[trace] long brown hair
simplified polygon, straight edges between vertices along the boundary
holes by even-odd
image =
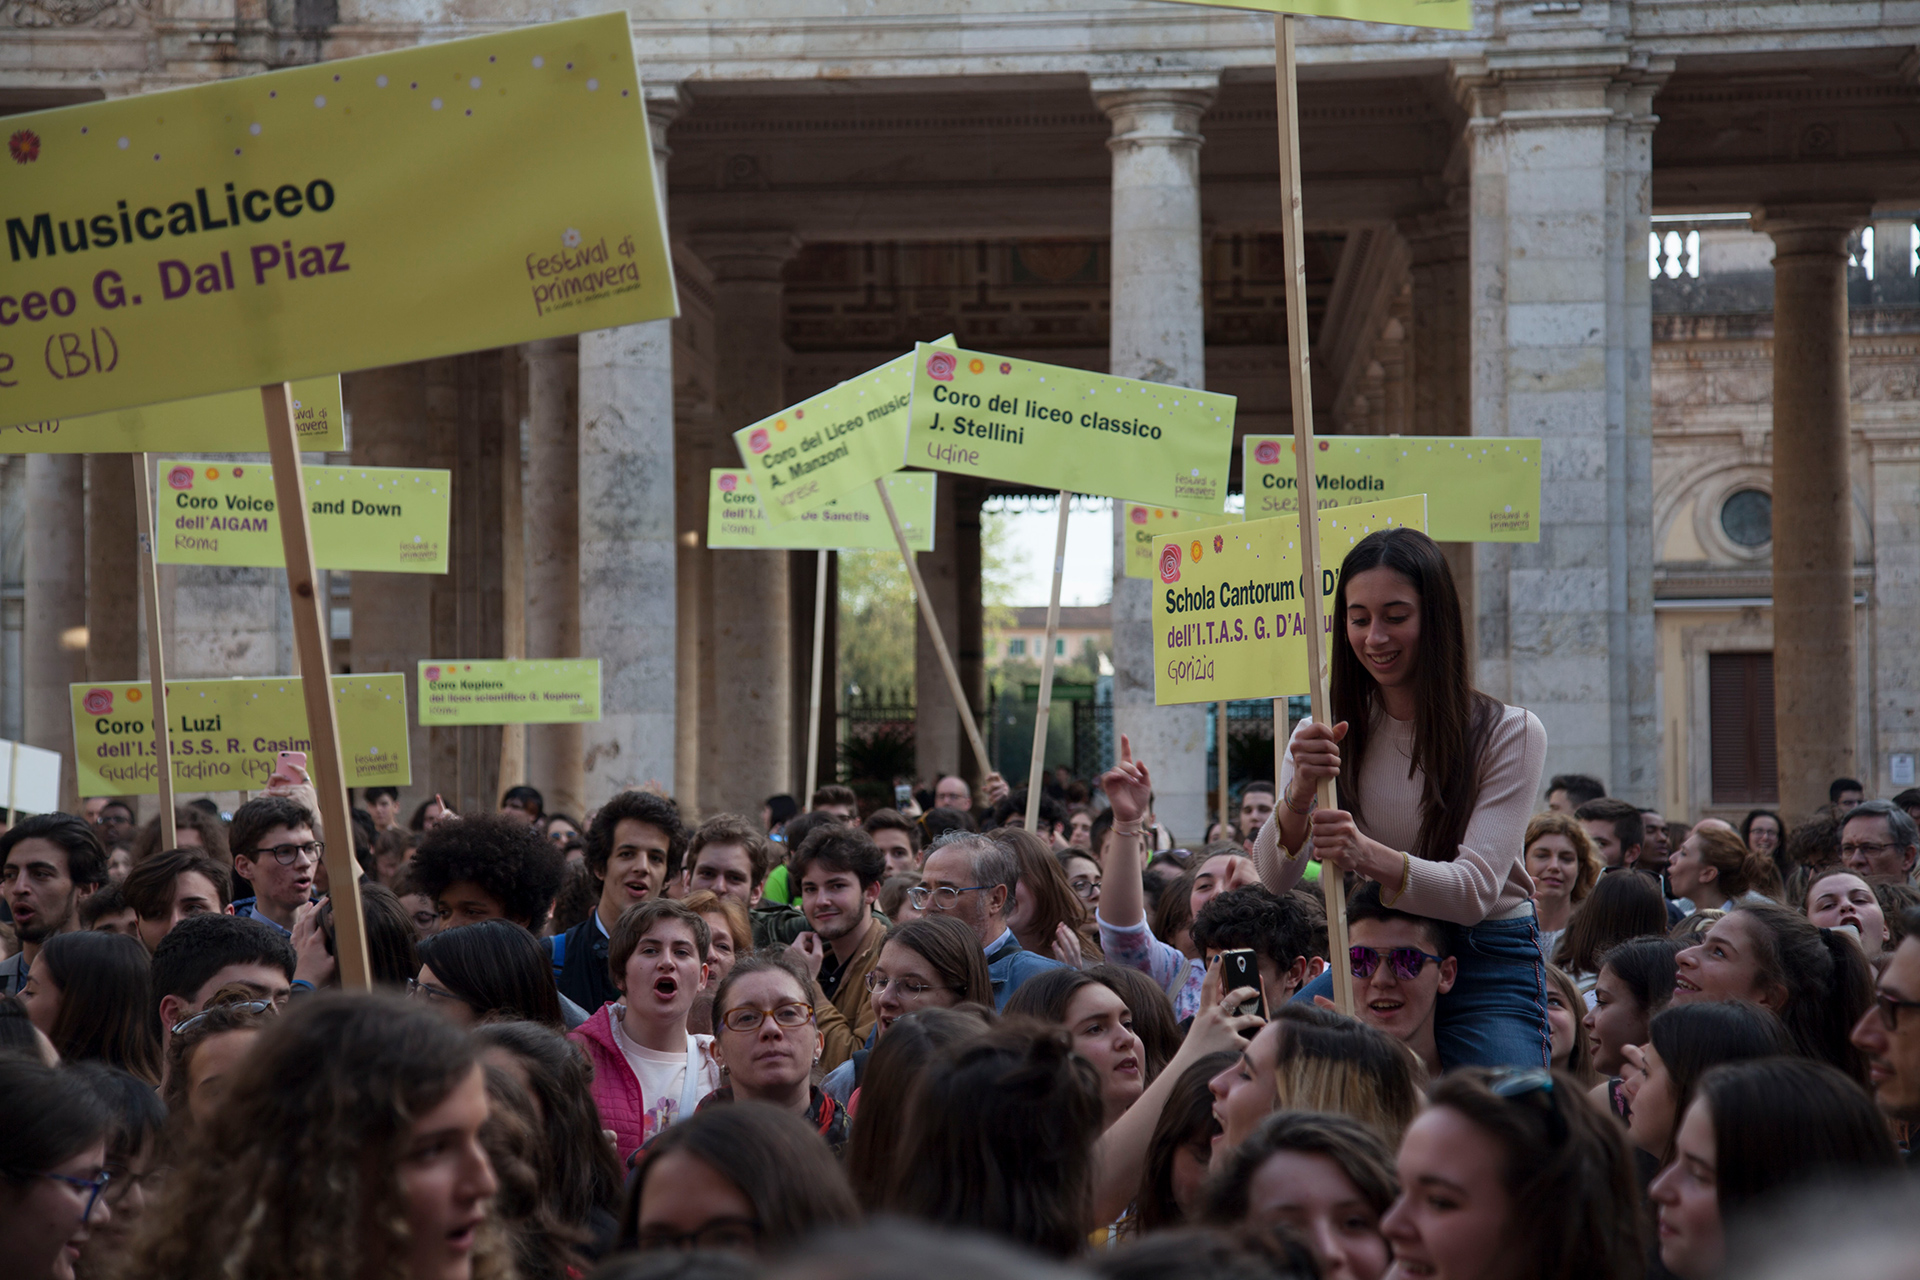
[[[1073,891],[1062,867],[1044,838],[1023,828],[1006,827],[993,830],[988,836],[1013,850],[1018,861],[1020,881],[1028,890],[1035,907],[1033,934],[1050,946],[1059,925],[1066,922],[1081,938],[1082,948],[1090,955],[1100,955],[1100,943],[1087,906]],[[1013,903],[1010,899],[1006,909],[1012,914]]]
[[[1362,811],[1359,777],[1380,695],[1379,686],[1344,635],[1348,584],[1356,574],[1383,567],[1405,576],[1420,599],[1420,636],[1414,671],[1415,713],[1409,776],[1416,770],[1422,775],[1421,826],[1412,854],[1431,861],[1452,861],[1456,855],[1481,789],[1481,754],[1504,709],[1498,701],[1474,689],[1469,679],[1464,627],[1458,595],[1448,566],[1436,543],[1423,532],[1397,527],[1368,534],[1347,555],[1342,563],[1330,620],[1339,640],[1331,646],[1330,693],[1332,720],[1349,724],[1342,751],[1339,789],[1342,805],[1358,819]]]
[[[190,1137],[155,1203],[143,1215],[126,1253],[141,1280],[191,1280],[214,1275],[251,1280],[404,1280],[409,1236],[399,1170],[416,1121],[430,1113],[476,1069],[477,1049],[468,1036],[417,1003],[388,995],[320,993],[266,1024],[231,1081],[228,1097],[207,1128]],[[473,1256],[475,1280],[512,1276],[510,1241],[497,1219],[481,1226]]]
[[[48,1038],[65,1060],[100,1060],[125,1070],[153,1086],[160,1078],[160,1029],[156,1002],[152,997],[147,953],[138,940],[126,935],[87,931],[54,935],[45,942],[40,954],[47,976],[60,992],[60,1000]]]

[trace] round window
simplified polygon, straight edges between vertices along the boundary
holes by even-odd
[[[1729,496],[1723,504],[1720,515],[1720,521],[1723,532],[1736,545],[1748,548],[1759,548],[1770,542],[1772,534],[1771,525],[1771,498],[1768,493],[1755,489],[1742,489]]]

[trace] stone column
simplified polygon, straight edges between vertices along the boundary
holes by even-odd
[[[1590,55],[1512,53],[1497,63],[1456,67],[1456,84],[1469,118],[1472,434],[1543,437],[1542,534],[1539,543],[1474,546],[1475,678],[1487,692],[1535,711],[1548,731],[1548,772],[1585,772],[1604,778],[1613,794],[1650,804],[1658,795],[1661,747],[1655,696],[1656,649],[1652,615],[1650,305],[1646,260],[1651,172],[1651,98],[1671,64],[1649,66],[1597,49]]]
[[[578,411],[578,340],[556,339],[527,344],[521,350],[527,385],[527,489],[525,497],[527,657],[533,660],[581,657],[580,486]],[[584,738],[581,724],[528,725],[528,780],[544,795],[548,810],[580,817],[584,807]]]
[[[671,319],[584,334],[579,339],[580,652],[602,661],[602,720],[582,727],[584,807],[596,807],[621,790],[646,786],[669,790],[675,779],[676,633],[673,344]],[[678,86],[648,89],[647,108],[654,150],[655,174],[664,220],[666,131],[679,108]]]
[[[435,644],[434,618],[449,612],[453,587],[448,576],[358,571],[352,577],[352,615],[351,664],[356,674],[402,672],[410,709],[418,706],[417,663],[423,659],[468,656]],[[454,461],[448,422],[430,409],[429,362],[358,371],[343,378],[343,396],[352,421],[351,460],[355,465],[452,469]],[[437,793],[455,795],[455,779],[435,774],[432,751],[433,731],[420,725],[411,710],[408,718],[411,782],[402,795],[403,810]]]
[[[1411,359],[1413,421],[1408,434],[1435,435],[1472,435],[1468,338],[1471,322],[1467,219],[1463,210],[1450,207],[1401,220],[1400,229],[1409,246],[1412,264]],[[1473,545],[1468,543],[1442,543],[1459,592],[1468,630],[1468,653],[1474,653]]]
[[[1757,223],[1774,241],[1772,553],[1775,715],[1781,812],[1795,823],[1826,802],[1832,778],[1856,775],[1856,655],[1852,575],[1853,502],[1849,466],[1849,338],[1846,289],[1848,236],[1868,217],[1866,206],[1767,209]]]
[[[70,809],[77,800],[69,684],[86,679],[86,570],[84,460],[81,455],[37,454],[28,457],[27,478],[24,657],[25,691],[25,739],[29,744],[62,752],[62,805]]]
[[[972,755],[965,743],[958,711],[929,632],[917,609],[915,613],[915,739],[916,771],[920,779],[936,779],[941,775],[960,771],[963,755]],[[959,550],[956,523],[954,476],[938,475],[935,512],[934,551],[915,553],[945,643],[957,662],[960,645],[960,601]]]
[[[87,454],[87,680],[131,680],[139,678],[141,598],[138,574],[136,498],[134,490],[137,454]]]
[[[1094,78],[1092,87],[1096,102],[1112,121],[1111,323],[1109,372],[1119,375],[1203,389],[1205,380],[1201,215],[1199,178],[1200,120],[1219,87],[1217,74],[1189,72]],[[1156,782],[1156,815],[1179,839],[1198,839],[1207,824],[1207,722],[1205,706],[1155,707],[1149,583],[1124,576],[1123,504],[1115,502],[1113,516],[1114,729],[1130,738],[1135,756],[1150,763]]]
[[[713,654],[713,702],[701,707],[701,805],[752,816],[769,795],[795,791],[802,783],[793,754],[792,710],[795,675],[792,667],[791,584],[787,551],[710,553],[709,568],[714,577],[708,638]],[[707,440],[710,466],[734,452],[731,432],[774,413],[785,405],[781,272],[799,245],[789,230],[702,232],[690,245],[714,275],[715,418]],[[704,503],[700,504],[698,528],[705,529]]]

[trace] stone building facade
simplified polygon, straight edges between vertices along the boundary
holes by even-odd
[[[1715,0],[1481,0],[1467,34],[1303,20],[1300,104],[1316,430],[1544,436],[1543,540],[1448,549],[1468,597],[1477,680],[1547,723],[1551,770],[1597,773],[1618,793],[1685,812],[1745,806],[1714,798],[1713,654],[1771,653],[1781,804],[1804,813],[1835,773],[1856,771],[1883,794],[1915,746],[1910,626],[1919,607],[1913,304],[1894,244],[1920,204],[1920,6],[1900,0],[1726,5]],[[1272,21],[1264,14],[1144,0],[636,0],[629,8],[665,190],[683,312],[674,322],[347,376],[353,459],[456,470],[454,571],[443,580],[360,574],[336,580],[336,658],[356,670],[408,670],[422,657],[596,654],[608,663],[606,720],[583,729],[415,731],[413,790],[487,807],[496,777],[525,775],[571,808],[653,780],[699,811],[753,808],[801,774],[815,557],[704,550],[705,471],[728,460],[730,430],[941,332],[978,347],[1235,393],[1242,431],[1290,430],[1278,230]],[[496,0],[459,6],[368,0],[17,0],[0,10],[0,109],[23,110],[469,34],[585,11]],[[0,723],[57,743],[52,693],[74,674],[130,674],[138,663],[120,556],[112,463],[11,459],[0,482],[6,669]],[[1145,583],[1120,580],[1113,601],[1116,724],[1156,766],[1160,817],[1183,833],[1205,820],[1204,713],[1153,705]],[[273,573],[180,571],[167,587],[179,676],[287,668]],[[977,508],[993,487],[942,482],[939,548],[922,566],[968,687],[983,691]],[[957,717],[923,636],[918,690],[921,769],[968,767]],[[1651,279],[1650,234],[1699,232],[1695,274]],[[1750,491],[1772,498],[1770,535],[1749,544],[1755,497],[1726,525],[1724,499]],[[1869,226],[1880,294],[1853,279]]]

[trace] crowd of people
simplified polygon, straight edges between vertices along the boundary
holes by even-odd
[[[931,778],[899,806],[866,811],[845,785],[691,823],[666,795],[625,791],[577,820],[516,785],[494,813],[458,815],[436,796],[404,818],[394,789],[364,791],[349,833],[374,992],[341,991],[326,841],[309,788],[281,786],[226,815],[198,800],[179,810],[174,847],[115,798],[18,821],[0,840],[0,1277],[702,1280],[1103,1276],[1119,1280],[1575,1280],[1913,1274],[1920,1228],[1903,1170],[1920,1107],[1920,793],[1877,800],[1846,778],[1818,814],[1673,823],[1581,775],[1544,776],[1549,744],[1537,718],[1473,691],[1447,562],[1423,535],[1399,529],[1365,539],[1345,559],[1337,593],[1330,724],[1297,725],[1272,780],[1242,786],[1234,821],[1185,846],[1154,815],[1151,767],[1130,751],[1093,784],[1049,776],[1030,831],[1026,795],[998,779]],[[1346,906],[1348,954],[1329,953],[1331,894]],[[1351,972],[1352,1012],[1334,999],[1334,960]]]

